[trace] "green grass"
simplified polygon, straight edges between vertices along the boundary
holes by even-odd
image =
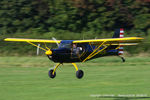
[[[84,63],[77,63],[78,67],[83,70],[85,74],[82,79],[77,79],[75,75],[75,68],[70,64],[65,64],[61,66],[57,69],[57,75],[55,79],[50,79],[47,74],[49,69],[54,66],[54,63],[50,61],[45,57],[0,57],[0,100],[137,100],[136,98],[130,99],[132,98],[111,98],[93,97],[89,95],[112,95],[112,94],[116,96],[120,94],[123,95],[129,95],[133,94],[136,95],[140,94],[150,96],[150,57],[127,57],[125,63],[122,63],[118,57],[106,57],[97,59]],[[142,100],[150,100],[150,98],[145,99],[139,99]]]

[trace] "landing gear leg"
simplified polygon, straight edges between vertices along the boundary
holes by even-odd
[[[76,71],[76,76],[79,80],[80,79],[83,77],[84,73],[83,71],[78,69],[77,65],[74,63],[71,64],[75,67]]]
[[[56,74],[56,70],[59,66],[61,63],[60,63],[56,65],[54,69],[50,69],[48,73],[48,76],[51,78],[55,78]]]

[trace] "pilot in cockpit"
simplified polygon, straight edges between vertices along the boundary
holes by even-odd
[[[77,45],[76,44],[72,44],[72,49],[73,53],[77,54],[81,53],[79,52],[82,51],[82,47],[77,47]]]

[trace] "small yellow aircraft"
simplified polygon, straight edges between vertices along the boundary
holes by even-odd
[[[32,39],[14,38],[7,38],[3,40],[7,41],[24,42],[26,42],[36,47],[45,51],[45,53],[48,57],[51,60],[58,63],[54,68],[54,69],[49,70],[48,74],[50,78],[54,78],[56,75],[56,70],[59,66],[60,65],[64,63],[72,63],[76,70],[76,76],[79,80],[80,79],[82,78],[84,74],[82,70],[79,70],[75,62],[83,62],[96,58],[105,56],[120,56],[122,60],[124,63],[125,61],[125,59],[119,55],[122,55],[123,53],[123,46],[133,45],[137,45],[143,38],[137,37],[128,37],[124,38],[124,31],[122,28],[116,30],[112,38],[102,39],[98,39],[80,40],[60,40],[52,39],[54,40],[36,39]],[[53,49],[48,47],[46,44],[50,44],[48,43],[52,44],[56,43],[58,46],[58,48]],[[41,47],[37,44],[44,44],[44,47]]]

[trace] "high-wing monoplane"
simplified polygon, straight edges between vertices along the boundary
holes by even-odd
[[[120,56],[122,60],[124,63],[125,61],[124,57],[121,56],[123,53],[123,47],[125,46],[132,45],[136,45],[144,38],[136,37],[124,37],[124,31],[122,28],[116,30],[112,38],[101,39],[97,39],[79,40],[58,40],[52,39],[54,40],[38,39],[32,39],[14,38],[7,38],[3,40],[7,41],[22,42],[26,42],[36,47],[45,51],[45,53],[49,59],[57,63],[58,63],[53,69],[49,70],[48,74],[50,78],[54,78],[56,75],[56,70],[61,64],[66,63],[72,63],[76,70],[76,77],[80,79],[81,78],[83,77],[84,73],[81,69],[80,71],[75,63],[76,62],[83,62],[96,58],[107,56]],[[48,47],[47,44],[54,44],[55,42],[58,46],[58,48],[53,48],[53,49]],[[44,44],[44,47],[41,47],[37,44]]]

